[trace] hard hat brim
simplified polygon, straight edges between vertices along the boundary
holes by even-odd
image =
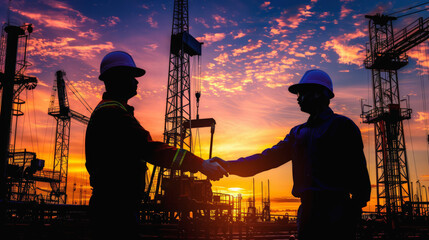
[[[113,67],[105,71],[104,73],[100,74],[98,78],[103,81],[107,75],[111,74],[114,71],[120,69],[124,69],[124,68],[131,72],[134,77],[140,77],[144,75],[145,75],[146,71],[144,69],[136,67],[120,66],[116,67]]]
[[[302,89],[311,86],[315,86],[322,87],[328,90],[329,94],[329,97],[332,98],[335,96],[333,92],[328,88],[322,85],[313,83],[299,83],[297,84],[291,85],[288,89],[288,91],[294,94],[296,94]]]

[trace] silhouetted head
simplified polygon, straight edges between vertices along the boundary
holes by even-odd
[[[135,77],[140,77],[145,74],[145,70],[137,67],[136,66],[131,56],[127,53],[120,51],[116,51],[108,54],[104,57],[100,65],[100,74],[99,79],[105,82],[106,92],[125,101],[131,98],[137,94],[137,88],[138,82]]]
[[[295,84],[289,87],[290,92],[298,95],[298,104],[300,105],[301,111],[308,113],[311,115],[318,113],[330,105],[330,99],[334,97],[332,81],[327,73],[317,69],[314,70],[310,70],[305,73],[298,84]]]
[[[308,85],[303,87],[298,90],[297,95],[297,100],[300,107],[301,111],[308,113],[311,115],[316,114],[322,111],[329,106],[330,102],[330,95],[328,90],[320,86],[321,85]]]

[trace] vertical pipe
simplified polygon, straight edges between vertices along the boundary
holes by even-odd
[[[8,26],[4,29],[7,34],[7,44],[5,62],[5,72],[2,81],[2,96],[0,120],[0,157],[1,161],[0,168],[0,202],[6,202],[7,190],[6,179],[7,181],[6,171],[9,155],[9,149],[11,129],[12,107],[14,87],[14,80],[16,68],[16,62],[18,46],[18,39],[20,35],[26,34],[22,28],[15,26]],[[5,209],[2,208],[2,218],[5,217]]]
[[[270,183],[268,178],[268,214],[267,212],[269,221],[271,221],[271,214],[270,210],[271,212],[270,199]]]
[[[211,132],[210,147],[209,158],[212,158],[212,154],[213,142],[213,137],[215,130],[215,126],[214,123],[211,127]]]
[[[256,211],[256,205],[255,202],[256,204],[255,199],[255,180],[253,177],[253,206],[255,209]]]
[[[264,206],[264,201],[263,194],[264,196],[263,187],[263,181],[261,181],[261,196],[262,210],[263,212]]]

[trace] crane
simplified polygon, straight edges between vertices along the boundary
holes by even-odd
[[[54,117],[57,121],[56,130],[53,170],[53,178],[59,180],[51,183],[52,192],[51,193],[51,197],[54,202],[66,204],[67,196],[66,192],[67,188],[68,163],[71,119],[74,119],[84,124],[88,124],[89,118],[75,111],[71,110],[69,105],[66,88],[66,83],[64,80],[65,72],[60,70],[56,72],[56,78],[51,97],[50,106],[48,110],[48,114]],[[58,98],[58,105],[55,104],[56,95]]]
[[[369,48],[367,45],[367,54],[364,64],[367,69],[371,69],[372,75],[373,97],[373,106],[363,105],[361,117],[364,123],[374,124],[375,134],[375,142],[377,193],[377,214],[386,214],[387,218],[392,221],[398,216],[411,214],[407,205],[412,201],[410,193],[410,187],[403,121],[411,118],[412,109],[408,106],[401,108],[401,101],[399,93],[398,76],[398,70],[408,64],[408,59],[406,52],[429,38],[429,18],[419,18],[401,30],[394,32],[392,22],[398,18],[388,15],[377,14],[375,15],[365,15],[369,20]],[[373,108],[367,111],[363,108],[368,106]]]

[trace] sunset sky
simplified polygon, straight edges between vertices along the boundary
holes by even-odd
[[[418,4],[424,1],[314,0],[295,1],[217,0],[189,0],[190,34],[204,43],[200,60],[202,93],[199,113],[201,118],[213,117],[216,121],[213,155],[230,160],[260,152],[282,140],[292,127],[306,121],[308,115],[299,111],[295,95],[288,93],[288,86],[299,81],[305,70],[319,68],[329,73],[333,80],[336,97],[330,102],[334,112],[350,117],[361,129],[372,185],[376,185],[375,174],[374,134],[373,125],[361,123],[361,99],[372,106],[371,72],[363,66],[368,38],[368,22],[364,14],[390,13]],[[162,141],[164,122],[170,39],[173,14],[173,0],[110,1],[0,0],[0,21],[16,25],[32,23],[35,28],[29,40],[28,51],[30,65],[25,74],[37,76],[39,83],[35,90],[22,92],[21,98],[27,102],[23,107],[25,115],[19,118],[16,147],[36,152],[39,158],[46,160],[46,168],[52,167],[55,119],[47,114],[55,72],[60,69],[66,72],[68,80],[94,109],[104,91],[103,83],[98,80],[100,60],[110,51],[121,50],[131,53],[138,67],[146,68],[146,75],[140,79],[138,95],[129,102],[136,108],[136,116],[156,141]],[[412,182],[420,180],[422,185],[429,186],[428,132],[427,125],[428,114],[423,101],[428,84],[428,41],[408,52],[409,64],[399,71],[400,94],[403,99],[410,97],[410,105],[413,110],[412,119],[404,122],[410,178]],[[269,178],[273,213],[297,208],[299,203],[291,196],[292,182],[291,162],[279,168],[255,175],[257,202],[260,207],[261,181],[264,181],[264,192]],[[84,162],[84,140],[85,126],[72,120],[69,167],[69,202],[72,198],[72,186],[76,182],[75,202],[82,184],[85,197],[90,194]],[[231,177],[212,183],[214,191],[236,195],[241,192],[246,200],[252,192],[252,178]],[[201,129],[195,142],[195,154],[207,159],[210,133],[209,129]],[[429,12],[423,11],[394,21],[394,29],[401,29],[419,17],[429,17]],[[69,93],[71,109],[89,116],[89,112]],[[373,187],[372,200],[366,210],[374,210],[376,195]],[[192,92],[193,96],[197,78],[192,78]],[[192,114],[195,118],[195,106],[193,98]],[[198,64],[197,59],[191,59],[193,66]],[[194,67],[190,74],[197,75]]]

